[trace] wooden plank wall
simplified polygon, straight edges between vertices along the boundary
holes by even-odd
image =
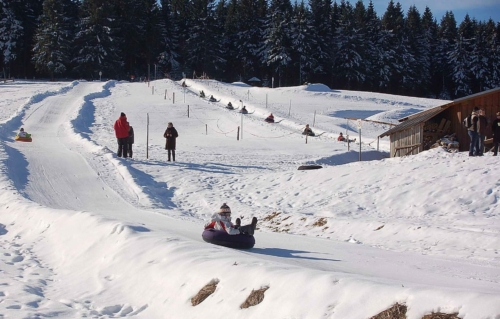
[[[395,154],[398,147],[413,145],[420,143],[420,146],[414,149],[409,155],[415,155],[423,151],[423,129],[424,123],[421,123],[407,130],[398,132],[391,134],[390,139],[390,147],[391,151],[390,156],[393,157],[399,157],[403,156],[409,152],[412,148],[401,149]]]

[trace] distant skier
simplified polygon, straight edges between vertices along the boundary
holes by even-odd
[[[205,98],[205,94],[203,90],[201,91],[200,91],[199,95],[201,98]]]
[[[231,102],[229,102],[226,108],[232,110],[234,110],[234,108]]]

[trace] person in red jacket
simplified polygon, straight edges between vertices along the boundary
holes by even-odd
[[[128,152],[128,141],[129,131],[130,127],[126,117],[125,113],[121,112],[119,119],[117,119],[114,125],[115,134],[118,142],[118,147],[117,156],[127,158]]]

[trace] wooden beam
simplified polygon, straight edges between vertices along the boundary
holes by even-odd
[[[407,145],[409,146],[404,146],[396,147],[395,150],[398,150],[408,148],[416,147],[421,145],[421,143],[416,143],[418,144]]]
[[[379,124],[394,126],[397,126],[398,124],[389,123],[385,122],[370,120],[354,118],[347,118],[345,119],[352,120],[356,120],[354,121],[360,120],[368,122],[371,122]]]

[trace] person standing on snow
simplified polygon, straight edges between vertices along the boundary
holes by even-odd
[[[213,229],[226,231],[230,235],[235,235],[244,234],[253,235],[256,227],[257,219],[254,217],[251,224],[243,226],[241,226],[241,222],[239,218],[236,219],[236,224],[231,223],[231,210],[229,206],[225,203],[223,203],[218,212],[212,215],[211,220],[208,224],[205,225],[205,229]]]
[[[129,125],[125,113],[121,112],[119,119],[117,119],[114,125],[115,134],[117,139],[118,145],[118,147],[117,156],[127,158],[128,151],[128,147]]]
[[[173,122],[168,122],[168,125],[166,130],[164,134],[164,138],[166,138],[166,142],[165,149],[168,150],[168,161],[171,161],[171,154],[174,162],[175,160],[176,138],[178,137],[178,133],[176,129],[174,127],[172,123]]]
[[[492,123],[493,143],[493,156],[497,156],[500,143],[500,112],[497,112],[496,114],[496,118]]]
[[[479,144],[479,150],[477,155],[479,156],[483,156],[484,154],[484,143],[486,136],[486,132],[488,124],[488,120],[485,115],[485,110],[486,109],[482,108],[479,110],[478,123]]]
[[[133,152],[132,146],[134,143],[134,132],[133,127],[129,125],[129,129],[127,141],[128,152],[128,156],[131,158],[132,158]]]
[[[470,138],[469,155],[470,156],[478,156],[479,154],[479,142],[478,121],[479,119],[478,114],[479,108],[475,106],[471,114],[471,122],[472,122],[469,128],[468,129],[468,134]]]

